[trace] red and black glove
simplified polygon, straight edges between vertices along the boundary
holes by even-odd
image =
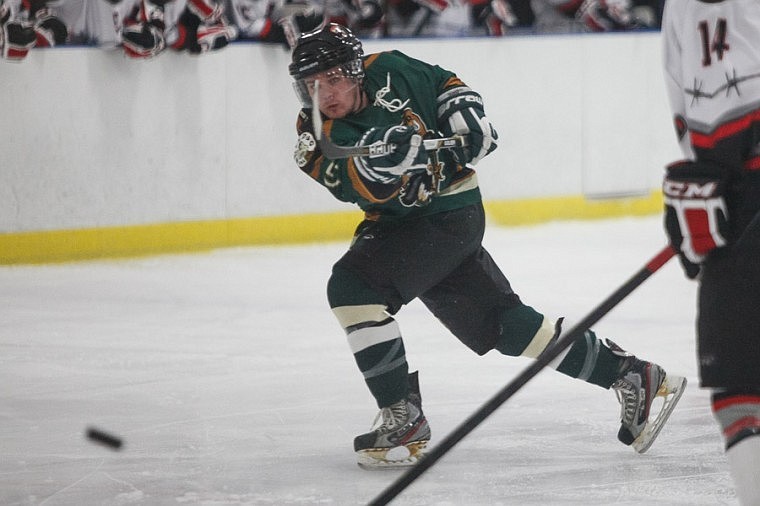
[[[32,24],[36,35],[36,40],[35,47],[51,47],[64,44],[68,36],[68,30],[64,22],[53,14],[47,5],[50,0],[22,0],[22,10],[26,11],[28,19]]]
[[[725,169],[719,165],[710,162],[698,161],[680,161],[667,167],[663,187],[665,207],[664,224],[670,243],[677,252],[688,278],[693,279],[699,274],[699,266],[712,250],[727,245],[729,238],[729,230],[728,213],[725,198]]]
[[[177,51],[187,50],[190,54],[199,54],[217,50],[227,46],[229,42],[237,38],[238,33],[236,27],[228,24],[224,16],[224,4],[215,0],[189,0],[185,8],[177,21],[177,38],[170,46]]]
[[[165,49],[166,45],[164,33],[165,28],[164,17],[164,4],[169,0],[142,0],[139,6],[135,7],[125,19],[121,34],[123,50],[129,58],[146,59],[155,57]]]
[[[36,35],[34,29],[26,23],[12,22],[0,22],[0,57],[13,61],[21,61],[26,57],[29,51],[34,45],[36,41]]]

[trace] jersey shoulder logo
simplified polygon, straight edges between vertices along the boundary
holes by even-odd
[[[315,138],[311,132],[304,132],[299,135],[294,154],[294,158],[299,168],[305,167],[311,160],[317,145]]]

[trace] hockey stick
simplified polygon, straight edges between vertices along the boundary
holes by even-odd
[[[467,435],[549,364],[576,340],[654,273],[676,254],[672,247],[668,246],[663,249],[625,283],[618,288],[582,320],[559,338],[554,345],[546,350],[527,368],[461,424],[412,467],[369,503],[370,506],[379,506],[386,505]]]
[[[296,16],[311,16],[316,14],[316,10],[313,5],[295,4],[285,4],[274,9],[269,17],[282,27],[288,46],[292,51],[295,47],[297,42],[301,35],[301,32],[296,21]]]
[[[349,146],[342,146],[334,144],[327,135],[322,136],[322,118],[318,107],[319,101],[319,80],[314,82],[314,92],[312,97],[313,109],[313,126],[315,137],[324,156],[331,160],[387,154],[395,150],[396,145],[391,143],[375,143],[371,145]],[[427,151],[437,151],[441,149],[467,147],[467,142],[464,137],[457,135],[455,136],[423,140],[423,148]]]
[[[291,50],[294,48],[301,34],[296,23],[293,15],[287,15],[289,16],[282,17],[278,20],[278,24],[282,27],[288,45]]]

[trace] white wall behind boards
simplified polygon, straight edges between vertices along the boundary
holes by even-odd
[[[68,229],[324,212],[349,209],[299,171],[292,160],[297,104],[287,71],[289,54],[279,46],[239,43],[213,54],[196,57],[168,52],[151,61],[131,61],[118,52],[91,48],[61,48],[34,51],[19,65],[0,60],[0,154],[0,233]],[[500,148],[477,167],[486,200],[585,194],[591,196],[645,193],[658,188],[663,165],[678,157],[660,70],[659,33],[640,34],[526,37],[495,39],[369,41],[364,45],[367,52],[394,48],[451,70],[484,96],[488,115],[500,133]]]

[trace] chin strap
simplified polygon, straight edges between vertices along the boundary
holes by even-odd
[[[373,105],[385,108],[390,112],[397,112],[405,107],[408,103],[409,99],[403,102],[397,98],[390,101],[385,101],[384,96],[390,92],[391,77],[389,73],[387,73],[387,79],[386,86],[383,87],[375,93],[375,100]]]

